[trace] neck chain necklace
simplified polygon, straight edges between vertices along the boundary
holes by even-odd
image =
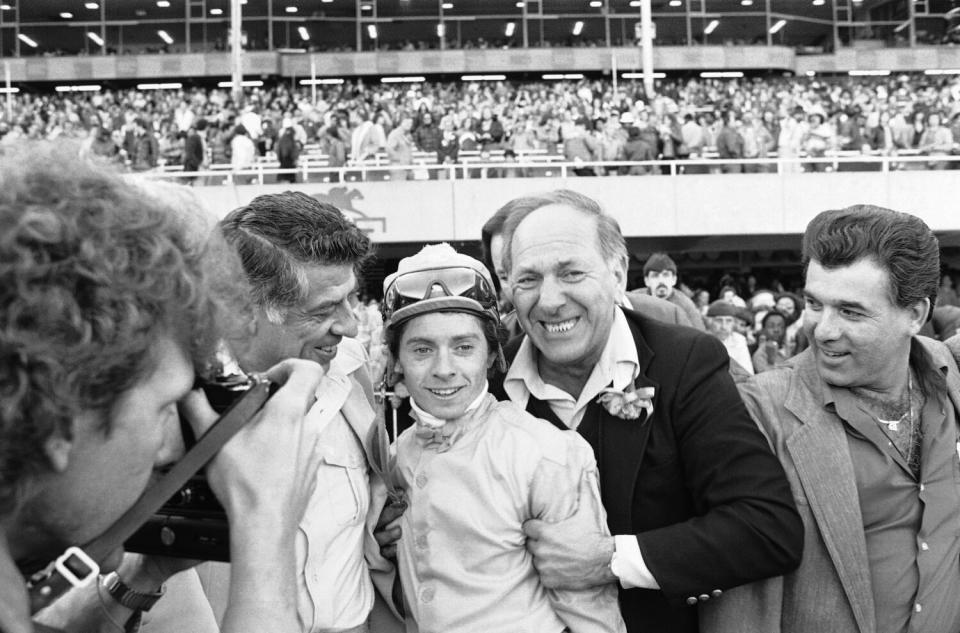
[[[912,381],[912,371],[908,376],[908,380],[907,401],[908,405],[907,410],[899,419],[893,420],[885,420],[878,417],[876,418],[878,422],[886,426],[887,430],[893,433],[899,432],[901,423],[905,423],[912,427],[913,419],[913,404]]]

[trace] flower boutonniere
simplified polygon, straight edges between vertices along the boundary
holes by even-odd
[[[645,413],[643,421],[649,419],[652,414],[653,408],[654,387],[650,386],[638,388],[632,383],[623,390],[607,388],[602,391],[598,398],[598,402],[602,404],[610,414],[626,420],[634,420],[641,417],[641,413]]]

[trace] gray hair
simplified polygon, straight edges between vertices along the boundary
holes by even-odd
[[[512,240],[515,232],[522,221],[534,211],[540,208],[551,205],[564,205],[580,211],[586,215],[594,218],[597,231],[597,241],[601,255],[605,261],[615,260],[627,267],[629,260],[629,255],[624,237],[616,219],[604,212],[601,206],[593,199],[571,190],[561,189],[550,192],[515,199],[505,205],[511,207],[510,215],[504,223],[503,232],[504,241],[503,264],[508,271],[512,269]]]

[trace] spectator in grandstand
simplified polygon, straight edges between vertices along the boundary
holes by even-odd
[[[413,136],[416,147],[420,151],[434,153],[439,149],[442,135],[439,127],[433,118],[433,114],[426,110],[422,115],[419,123],[414,131]]]
[[[827,120],[823,113],[816,111],[808,115],[808,127],[803,142],[803,148],[809,158],[824,158],[827,152],[836,149],[836,130]],[[822,161],[807,163],[807,170],[815,172],[828,171],[828,164]]]
[[[936,296],[939,271],[939,245],[933,232],[917,217],[867,205],[820,213],[808,225],[802,242],[808,308],[805,326],[812,346],[785,367],[766,372],[740,386],[742,396],[785,467],[805,526],[805,547],[801,567],[783,577],[732,590],[705,610],[704,619],[716,633],[752,631],[777,632],[960,631],[960,603],[955,599],[960,582],[960,493],[958,489],[956,441],[960,378],[946,346],[918,335]]]
[[[737,379],[754,373],[753,364],[747,341],[743,335],[737,331],[737,324],[740,308],[725,300],[719,299],[709,305],[706,316],[707,331],[714,335],[725,346],[731,362],[730,372]]]
[[[152,129],[152,125],[145,119],[139,117],[134,120],[132,150],[130,154],[131,166],[134,171],[144,171],[154,169],[157,165],[159,157],[159,146]]]
[[[772,369],[785,363],[791,356],[786,344],[786,328],[787,322],[785,316],[774,310],[769,310],[763,317],[761,321],[761,329],[757,337],[757,346],[752,355],[753,366],[756,373],[761,373]]]
[[[347,127],[343,125],[343,119],[337,115],[323,130],[319,140],[320,151],[327,156],[328,164],[331,167],[339,167],[345,165],[347,161],[347,145],[345,141],[349,135],[349,131]]]
[[[787,349],[791,356],[797,354],[805,348],[806,340],[802,332],[804,304],[802,298],[791,292],[783,292],[775,295],[775,309],[783,315],[787,320],[786,343]]]
[[[642,135],[640,129],[634,125],[627,128],[627,140],[624,146],[624,160],[632,162],[647,161],[652,161],[656,159],[656,148],[650,145],[648,138]],[[653,165],[632,165],[624,168],[626,173],[632,175],[643,175],[653,173],[654,169]]]
[[[408,115],[403,115],[398,126],[392,130],[387,137],[386,150],[389,162],[393,165],[412,165],[415,146],[411,133],[413,126],[413,117]],[[408,169],[391,169],[390,174],[391,180],[396,181],[407,180],[410,174]]]
[[[760,119],[752,111],[743,113],[741,132],[743,140],[743,157],[750,159],[766,159],[775,146],[775,142],[773,136]],[[750,173],[765,171],[765,166],[757,164],[745,164],[744,171]]]
[[[441,165],[447,165],[454,164],[459,160],[460,140],[455,129],[453,120],[450,118],[444,118],[441,122],[441,135],[439,145],[437,151],[437,163]],[[441,172],[439,177],[446,178],[446,172]]]
[[[254,142],[250,137],[246,127],[242,124],[238,124],[234,129],[233,135],[230,142],[231,154],[231,167],[234,172],[251,169],[255,166],[256,160],[256,148]],[[237,182],[244,183],[252,182],[256,177],[255,175],[241,175],[239,176],[234,176]]]
[[[693,326],[702,331],[706,329],[702,315],[690,298],[675,287],[678,281],[678,271],[675,262],[665,253],[654,253],[648,258],[643,267],[644,281],[645,287],[639,291],[671,302],[684,311]]]
[[[229,123],[224,122],[219,125],[211,125],[208,134],[208,145],[210,149],[211,159],[211,165],[222,165],[229,164],[231,159],[231,148],[230,141],[232,136],[230,132],[232,128]]]
[[[96,156],[105,159],[110,162],[116,162],[119,157],[119,148],[113,139],[110,131],[104,127],[98,126],[92,132],[81,148],[81,156]]]
[[[927,126],[919,140],[918,149],[925,154],[933,156],[945,156],[951,153],[954,146],[953,137],[949,129],[941,125],[941,117],[939,113],[933,112],[928,115]],[[948,163],[943,161],[931,161],[926,164],[931,170],[942,170],[948,168]]]
[[[625,147],[627,136],[616,117],[611,117],[607,120],[600,119],[601,131],[599,142],[600,160],[615,162],[623,161],[625,156]],[[620,166],[602,166],[603,173],[607,175],[615,175],[619,173]]]
[[[201,170],[206,162],[205,144],[203,138],[207,125],[206,119],[197,119],[189,128],[186,134],[186,138],[184,144],[184,159],[183,164],[184,172],[195,172]],[[194,183],[195,177],[190,176],[185,180],[190,184]]]
[[[494,114],[491,107],[487,106],[481,109],[481,117],[475,124],[473,129],[481,149],[486,151],[499,148],[504,136],[504,128],[497,115]]]
[[[184,138],[172,123],[166,123],[162,125],[163,130],[158,141],[158,152],[164,166],[175,166],[182,165],[183,156]]]
[[[375,121],[374,114],[363,108],[350,112],[351,139],[350,146],[350,160],[356,163],[364,161],[374,157],[386,147],[386,134],[382,124]]]
[[[751,422],[729,377],[725,352],[714,339],[693,329],[671,327],[617,306],[618,295],[625,282],[628,253],[618,226],[592,200],[574,192],[560,191],[531,198],[507,219],[504,235],[506,268],[519,318],[526,334],[504,350],[513,359],[502,388],[515,404],[563,429],[574,429],[586,438],[598,456],[602,498],[612,538],[596,529],[596,512],[582,499],[575,517],[554,523],[532,520],[522,526],[540,578],[546,587],[581,588],[620,582],[620,607],[630,633],[649,631],[697,632],[697,610],[689,605],[716,599],[729,587],[791,569],[799,562],[802,535],[782,471],[756,426]],[[597,401],[610,385],[609,408]]]
[[[722,113],[722,120],[723,124],[716,138],[716,151],[720,159],[735,161],[744,157],[744,139],[741,133],[742,124],[733,110]],[[738,161],[722,165],[721,169],[725,173],[741,173],[744,165]]]
[[[680,158],[699,158],[703,152],[704,144],[703,129],[691,112],[684,115],[684,122],[681,128],[682,144],[686,149],[686,156],[681,155]]]
[[[583,118],[579,118],[574,121],[572,132],[564,138],[564,156],[567,161],[576,164],[572,171],[578,176],[597,176],[596,167],[592,165],[584,165],[580,163],[591,163],[598,160],[601,148],[598,140],[586,131],[590,122]]]
[[[800,156],[809,127],[805,119],[805,113],[803,107],[798,105],[793,108],[790,115],[782,120],[777,146],[779,158],[790,159],[795,159]],[[800,163],[791,160],[781,165],[781,169],[786,172],[803,171]]]
[[[295,130],[291,120],[289,123],[282,131],[276,146],[276,153],[280,168],[292,171],[279,174],[277,178],[278,182],[286,182],[293,183],[297,182],[297,177],[296,170],[301,149],[299,142],[296,139]]]

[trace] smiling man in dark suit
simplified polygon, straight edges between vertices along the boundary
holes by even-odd
[[[502,388],[506,395],[535,415],[581,433],[593,447],[599,464],[601,493],[613,538],[589,528],[584,515],[593,510],[583,503],[581,514],[558,524],[530,521],[524,526],[530,550],[545,585],[570,588],[617,582],[621,589],[621,608],[629,631],[639,633],[698,631],[697,604],[719,597],[729,587],[790,571],[800,562],[803,530],[783,470],[746,410],[727,371],[728,355],[716,340],[694,329],[663,324],[616,305],[629,257],[618,224],[591,199],[570,191],[557,191],[528,200],[505,224],[505,261],[513,297],[525,335],[507,348],[513,361]]]

